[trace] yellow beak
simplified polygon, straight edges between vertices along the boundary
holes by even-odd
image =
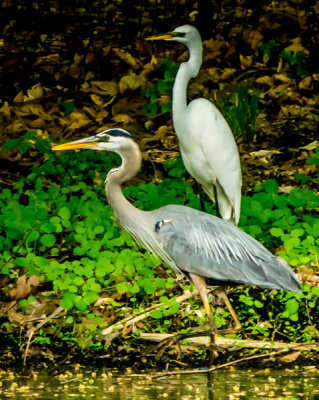
[[[177,35],[174,35],[174,32],[168,32],[166,33],[160,34],[152,36],[146,38],[144,39],[148,41],[159,40],[171,40]]]
[[[54,146],[51,150],[58,151],[66,150],[83,149],[87,149],[91,148],[96,147],[98,140],[96,139],[90,138],[86,138],[88,139],[81,139],[77,141],[62,144]]]

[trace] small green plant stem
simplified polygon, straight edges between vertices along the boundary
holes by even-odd
[[[20,249],[24,244],[27,239],[32,232],[35,231],[36,227],[37,226],[33,226],[28,233],[26,233],[24,237],[21,241],[21,242],[16,250],[9,259],[2,264],[2,268],[3,267],[16,257]]]

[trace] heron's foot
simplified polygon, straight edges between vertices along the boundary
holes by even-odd
[[[181,340],[188,339],[194,337],[208,336],[211,337],[211,343],[213,343],[214,349],[214,358],[217,357],[218,352],[216,344],[216,338],[210,329],[205,331],[197,332],[191,332],[183,334],[177,334],[161,341],[159,345],[157,347],[157,353],[155,357],[156,361],[157,361],[161,358],[168,347],[175,344]]]
[[[183,334],[177,334],[161,341],[157,347],[157,353],[155,357],[156,362],[157,361],[160,360],[167,348],[175,344],[179,341],[185,338]]]
[[[233,327],[222,329],[217,331],[218,334],[223,334],[221,335],[228,334],[235,334],[242,330],[242,326],[240,322],[235,321],[235,323]]]

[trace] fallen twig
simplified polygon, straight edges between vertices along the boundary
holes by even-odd
[[[251,356],[245,357],[223,364],[209,368],[205,369],[189,370],[167,371],[155,374],[151,374],[150,377],[156,379],[171,375],[193,374],[213,372],[213,371],[237,364],[242,362],[260,358],[271,357],[284,353],[289,352],[292,348],[288,349],[284,349],[270,352],[271,353]],[[297,347],[300,345],[296,346]]]
[[[158,303],[146,309],[141,313],[135,316],[131,315],[112,325],[103,330],[103,335],[107,335],[115,331],[117,331],[121,329],[126,325],[127,326],[132,325],[148,317],[152,312],[153,311],[161,307],[163,307],[168,308],[169,306],[162,303]],[[178,302],[182,302],[192,297],[198,293],[195,289],[193,292],[188,291],[186,292],[182,295],[176,298],[177,303]]]
[[[28,340],[24,354],[23,363],[24,367],[26,365],[26,361],[29,350],[31,343],[32,338],[35,332],[48,322],[55,317],[61,312],[65,309],[64,308],[60,306],[59,307],[58,306],[54,312],[53,312],[47,317],[37,325],[29,330],[27,334],[28,336]]]
[[[319,343],[298,343],[294,342],[288,343],[278,341],[274,342],[254,340],[233,339],[217,336],[217,346],[225,348],[233,347],[237,347],[238,349],[245,348],[254,348],[275,350],[279,350],[284,349],[289,350],[293,348],[298,347],[302,350],[319,350]],[[140,339],[145,340],[160,342],[173,336],[176,334],[145,333],[140,333]],[[187,339],[191,344],[196,345],[203,345],[208,346],[210,342],[209,336],[199,336],[197,337],[189,338]]]

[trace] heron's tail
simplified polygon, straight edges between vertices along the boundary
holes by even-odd
[[[281,289],[297,293],[301,293],[302,289],[301,290],[301,285],[295,274],[286,262],[281,257],[277,257],[272,261],[266,262],[264,269],[267,277],[267,281],[263,287],[265,287],[277,289]]]

